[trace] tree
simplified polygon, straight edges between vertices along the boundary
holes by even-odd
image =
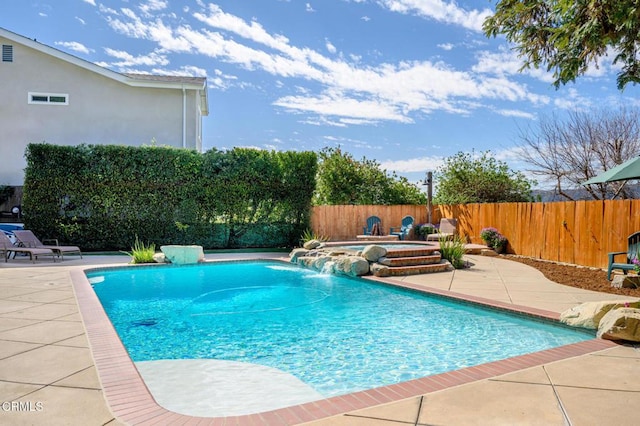
[[[491,203],[506,202],[523,202],[532,200],[531,188],[536,182],[526,178],[522,172],[510,170],[507,164],[494,158],[489,151],[481,153],[480,157],[467,153],[459,152],[454,156],[446,158],[443,166],[436,171],[435,178],[437,182],[437,187],[434,202],[438,204]]]
[[[361,205],[370,204],[392,205],[397,204],[426,204],[426,196],[414,185],[405,178],[393,173],[389,176],[375,160],[370,160],[363,157],[361,161],[357,161],[348,153],[344,152],[339,148],[325,148],[319,152],[319,159],[316,190],[314,196],[314,205],[324,205],[357,204]]]
[[[640,154],[640,112],[636,109],[621,108],[616,111],[603,109],[587,112],[573,111],[564,121],[556,116],[540,119],[537,128],[528,128],[520,132],[523,159],[536,168],[530,172],[554,183],[555,192],[569,200],[576,198],[572,190],[579,188],[586,190],[593,199],[605,199],[616,193],[623,198],[635,198],[635,193],[621,182],[614,182],[581,187],[581,183],[631,158]]]
[[[637,44],[640,39],[640,9],[637,0],[530,0],[526,1],[514,0],[498,0],[495,13],[486,19],[483,26],[484,33],[491,38],[503,33],[509,41],[515,44],[515,49],[524,60],[523,69],[545,65],[548,71],[553,71],[555,88],[572,81],[584,74],[591,65],[598,66],[598,59],[610,52],[615,54],[613,63],[621,66],[617,79],[618,88],[623,89],[630,81],[634,84],[640,82],[640,67]]]

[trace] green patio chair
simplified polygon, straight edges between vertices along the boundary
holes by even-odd
[[[403,217],[401,221],[401,227],[390,227],[390,235],[397,235],[401,241],[408,237],[413,227],[414,222],[414,218],[409,215]]]
[[[640,232],[636,232],[628,237],[627,251],[613,252],[608,253],[608,258],[607,279],[611,280],[612,269],[621,269],[626,276],[628,270],[634,270],[635,266],[632,261],[638,257],[638,250],[640,250]],[[615,257],[620,255],[626,255],[626,263],[621,263],[615,262]]]

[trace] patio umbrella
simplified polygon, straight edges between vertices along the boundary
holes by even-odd
[[[631,159],[598,175],[582,183],[582,185],[585,185],[602,183],[618,181],[634,179],[640,179],[640,156]]]

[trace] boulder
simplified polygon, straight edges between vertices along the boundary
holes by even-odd
[[[297,264],[308,268],[312,268],[313,264],[316,259],[315,257],[311,257],[302,256],[298,257],[296,262]]]
[[[193,264],[204,261],[204,254],[202,246],[192,245],[168,245],[159,247],[165,256],[171,263],[180,265],[187,264]]]
[[[293,263],[297,263],[298,258],[302,256],[306,256],[309,252],[309,250],[302,248],[296,248],[289,254],[290,260]]]
[[[362,252],[362,256],[368,261],[372,262],[376,262],[380,258],[386,256],[387,250],[383,247],[376,245],[369,245],[364,248]]]
[[[340,272],[335,260],[333,260],[330,256],[327,261],[323,264],[321,269],[319,270],[323,273],[330,274],[335,274]]]
[[[314,258],[314,259],[312,263],[313,268],[317,270],[318,271],[323,271],[325,263],[332,259],[331,258],[330,256],[321,256]]]
[[[155,253],[153,256],[154,261],[157,263],[169,263],[169,262],[166,258],[165,254],[163,253]]]
[[[597,337],[609,340],[622,340],[636,342],[640,342],[640,309],[622,307],[624,308],[613,309],[606,313],[601,320],[598,328]]]
[[[312,239],[304,243],[303,246],[304,249],[311,250],[320,247],[322,244],[322,242],[316,239]]]
[[[499,255],[495,250],[491,249],[481,249],[481,250],[480,254],[483,256],[495,257]]]
[[[620,274],[614,276],[612,281],[611,286],[615,288],[630,288],[634,289],[640,287],[640,277],[636,276],[624,275],[618,275]]]
[[[344,266],[344,270],[347,275],[354,276],[360,276],[365,275],[369,273],[369,262],[361,257],[347,257]]]
[[[378,277],[386,277],[390,276],[390,271],[388,266],[382,265],[378,263],[375,263],[370,266],[370,270],[372,274]]]
[[[585,302],[561,313],[560,316],[560,321],[569,325],[579,327],[593,329],[597,329],[601,319],[606,313],[613,309],[627,306],[632,307],[640,307],[640,302],[626,302],[617,300],[619,301]]]

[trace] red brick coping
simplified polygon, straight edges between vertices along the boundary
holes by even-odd
[[[595,339],[479,365],[390,385],[261,413],[242,416],[207,418],[190,416],[174,413],[158,405],[152,396],[119,338],[83,270],[72,270],[71,276],[78,303],[103,391],[109,406],[115,416],[122,421],[134,425],[174,424],[191,425],[294,425],[422,395],[460,385],[509,373],[536,366],[586,354],[616,346],[612,341]],[[558,314],[548,311],[513,305],[436,289],[426,289],[420,286],[369,276],[370,280],[455,299],[467,303],[480,304],[495,309],[521,313],[539,319],[558,320]]]

